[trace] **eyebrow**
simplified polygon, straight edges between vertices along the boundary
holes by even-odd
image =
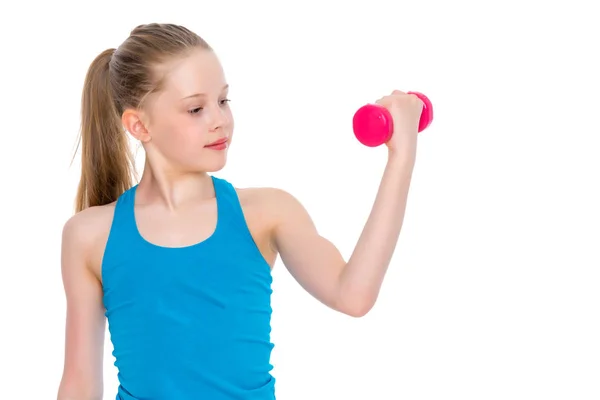
[[[185,100],[190,98],[199,97],[206,97],[206,94],[204,93],[194,93],[196,94],[189,95],[185,97],[182,98],[182,100]],[[221,91],[224,91],[228,89],[229,87],[229,85],[227,83],[222,89]]]

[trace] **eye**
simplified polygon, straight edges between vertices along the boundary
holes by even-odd
[[[226,105],[225,104],[231,101],[228,99],[224,99],[220,101],[221,106],[222,105]]]
[[[199,108],[195,108],[188,111],[191,114],[197,114],[204,108],[200,107],[197,107]]]

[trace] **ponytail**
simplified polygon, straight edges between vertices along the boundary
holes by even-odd
[[[115,201],[122,193],[131,188],[133,183],[134,161],[113,93],[111,85],[109,67],[112,56],[115,50],[111,49],[104,51],[94,59],[89,68],[85,79],[81,103],[81,129],[79,140],[81,147],[81,175],[76,198],[76,213],[90,207],[108,204]]]
[[[198,48],[211,50],[210,46],[198,35],[184,27],[173,24],[160,24],[155,23],[137,26],[118,48],[105,50],[95,58],[89,67],[85,80],[81,102],[81,130],[78,143],[81,147],[82,170],[76,200],[76,212],[92,207],[113,203],[122,194],[133,186],[133,181],[136,177],[135,160],[129,146],[129,141],[122,123],[122,113],[126,108],[141,109],[145,98],[160,86],[160,74],[155,67],[162,64],[171,58],[188,54],[190,50]]]

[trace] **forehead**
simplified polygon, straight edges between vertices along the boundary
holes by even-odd
[[[197,92],[202,92],[210,94],[221,91],[226,82],[223,69],[219,60],[215,53],[209,50],[200,49],[192,52],[189,56],[175,61],[166,66],[167,69],[163,88],[167,97],[176,97],[181,98]]]

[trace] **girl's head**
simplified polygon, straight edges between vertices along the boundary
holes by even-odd
[[[171,175],[216,171],[225,166],[226,150],[206,146],[218,140],[232,140],[233,118],[228,105],[226,80],[217,56],[202,38],[183,27],[170,24],[148,24],[135,28],[125,42],[117,49],[109,49],[97,56],[90,66],[85,80],[82,101],[81,143],[82,147],[82,173],[77,196],[77,211],[92,206],[108,204],[133,185],[134,159],[128,145],[127,131],[144,146],[148,163],[154,172]]]

